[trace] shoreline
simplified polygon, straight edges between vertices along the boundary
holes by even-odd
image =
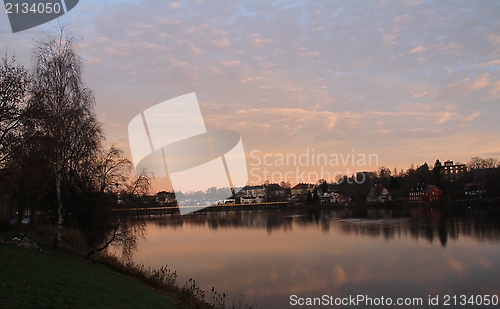
[[[198,287],[195,280],[191,279],[185,283],[177,282],[177,273],[165,267],[155,268],[147,268],[143,265],[120,261],[112,255],[102,255],[94,263],[81,254],[81,248],[74,248],[68,244],[60,249],[54,249],[49,240],[42,231],[43,227],[39,230],[30,228],[0,232],[0,260],[6,271],[0,272],[0,294],[12,296],[3,299],[5,308],[27,307],[53,306],[64,307],[71,303],[71,308],[86,308],[95,306],[97,302],[111,304],[110,307],[129,308],[143,307],[140,302],[144,300],[144,305],[149,308],[172,308],[191,309],[195,308],[208,309],[239,308],[243,304],[225,304],[225,295],[215,293],[213,299],[205,299],[209,294]],[[23,289],[23,293],[8,293],[13,284]],[[63,286],[53,287],[61,282],[69,282]],[[105,289],[100,283],[113,284]],[[115,299],[114,293],[121,295],[119,299]],[[38,296],[43,294],[43,300]],[[53,291],[58,290],[60,295]]]
[[[484,198],[482,199],[464,199],[452,201],[447,201],[443,200],[432,202],[410,202],[398,200],[383,202],[350,202],[328,203],[315,203],[311,204],[291,202],[275,202],[267,203],[215,205],[207,207],[192,213],[193,215],[205,213],[233,211],[262,210],[276,209],[280,210],[313,209],[360,209],[364,208],[391,209],[404,209],[428,207],[449,210],[463,210],[471,208],[483,208],[500,210],[500,198],[492,198],[488,199]],[[114,209],[114,211],[125,212],[140,217],[147,216],[180,215],[177,206],[166,206],[168,207],[157,206],[153,207],[136,205],[135,207]]]

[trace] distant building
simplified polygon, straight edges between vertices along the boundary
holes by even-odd
[[[265,197],[263,196],[255,196],[257,197],[251,196],[241,196],[240,199],[240,203],[243,204],[256,204],[265,203],[266,201]]]
[[[280,202],[288,200],[288,198],[287,189],[277,184],[274,183],[265,185],[265,189],[266,199],[267,202]]]
[[[237,193],[241,203],[242,204],[263,203],[266,202],[266,190],[264,185],[251,186],[248,185],[244,187]]]
[[[331,203],[329,204],[338,203],[344,203],[349,201],[349,199],[343,195],[336,192],[326,192],[321,195],[321,203]]]
[[[481,198],[482,196],[486,194],[485,186],[485,182],[474,182],[472,183],[467,183],[464,187],[465,195],[469,197],[477,197]]]
[[[307,197],[308,192],[311,192],[312,195],[314,189],[314,185],[312,184],[304,183],[300,183],[291,188],[291,192],[292,198],[296,200],[305,200]]]
[[[370,189],[370,192],[367,197],[366,201],[370,203],[377,202],[386,202],[391,200],[391,193],[384,186],[380,185],[376,185]]]
[[[418,186],[414,188],[412,188],[411,192],[409,194],[409,201],[412,202],[421,202],[426,203],[438,200],[441,198],[442,194],[442,190],[438,187],[434,185],[428,185],[424,186]]]
[[[465,164],[454,164],[454,162],[450,160],[448,160],[444,162],[443,168],[443,172],[444,178],[452,181],[457,179],[462,175],[463,175],[467,172],[467,168]]]
[[[244,187],[243,187],[238,194],[238,195],[246,197],[259,197],[257,196],[265,197],[265,189],[264,185],[258,185],[252,186],[248,185]]]

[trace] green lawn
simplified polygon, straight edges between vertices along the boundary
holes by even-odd
[[[178,301],[171,297],[157,291],[135,279],[113,271],[101,265],[95,264],[81,258],[62,252],[43,253],[21,248],[11,244],[0,244],[0,290],[1,308],[187,308]]]

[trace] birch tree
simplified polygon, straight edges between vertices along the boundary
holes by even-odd
[[[48,36],[44,39],[37,42],[33,55],[34,66],[33,75],[33,86],[31,90],[31,99],[37,108],[38,119],[36,129],[43,133],[46,142],[44,150],[54,172],[57,209],[57,230],[55,242],[56,247],[60,247],[64,210],[64,203],[70,188],[74,190],[85,180],[95,155],[99,149],[102,138],[101,128],[95,117],[93,110],[95,101],[92,92],[84,84],[82,78],[82,66],[81,59],[75,51],[77,39],[68,35],[63,27],[57,36]]]

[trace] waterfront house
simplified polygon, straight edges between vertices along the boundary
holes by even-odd
[[[377,202],[387,202],[391,200],[391,194],[388,189],[387,189],[383,186],[379,184],[374,186],[370,189],[370,192],[367,197],[366,201],[370,203]]]
[[[471,183],[467,183],[464,187],[465,195],[468,197],[478,197],[480,198],[486,194],[485,186],[485,182],[475,182]]]
[[[265,185],[266,202],[278,202],[287,201],[288,199],[287,189],[275,183],[273,183]]]
[[[296,185],[291,189],[292,198],[296,200],[305,200],[309,191],[312,195],[312,193],[314,189],[314,185],[313,184],[305,183],[300,183]]]
[[[338,203],[343,203],[348,202],[348,198],[343,195],[336,192],[326,192],[321,195],[321,202],[324,203],[331,203],[329,204]]]
[[[237,196],[242,204],[261,203],[265,202],[266,200],[266,192],[265,187],[266,186],[262,185],[252,186],[248,185],[244,187],[237,193]]]
[[[409,194],[409,201],[412,202],[421,202],[426,203],[435,201],[440,199],[442,195],[442,190],[438,187],[435,185],[423,185],[421,186],[417,186],[411,189],[411,190]]]

